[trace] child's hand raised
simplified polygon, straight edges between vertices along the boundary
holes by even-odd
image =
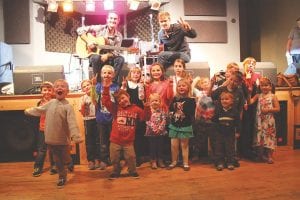
[[[123,76],[121,87],[121,89],[126,90],[127,85],[127,81],[125,76]]]
[[[91,79],[92,85],[96,85],[97,83],[97,74]]]
[[[170,85],[173,85],[174,80],[174,76],[170,76],[168,79]]]

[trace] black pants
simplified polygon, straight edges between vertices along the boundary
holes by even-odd
[[[233,129],[221,127],[219,130],[217,135],[216,136],[216,161],[217,165],[227,163],[227,165],[232,164],[234,164],[235,160],[235,133]]]
[[[149,147],[147,138],[144,136],[145,132],[145,122],[138,121],[137,123],[135,139],[134,143],[134,147],[136,155],[137,160],[138,160],[143,156],[147,156],[149,153],[148,147],[149,149]]]
[[[194,137],[190,139],[190,153],[191,157],[196,156],[207,156],[208,154],[208,137],[209,139],[210,146],[211,148],[211,154],[210,156],[212,161],[216,160],[215,159],[215,147],[217,130],[216,128],[216,124],[212,122],[208,122],[197,120],[199,121],[195,121],[193,125],[193,129]]]
[[[164,140],[164,136],[154,136],[152,137],[148,137],[149,139],[149,145],[150,155],[150,159],[153,160],[163,159],[163,148]]]

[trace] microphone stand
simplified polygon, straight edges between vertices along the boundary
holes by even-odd
[[[151,14],[149,14],[150,23],[151,31],[151,36],[152,50],[151,49],[152,53],[156,48],[156,46],[154,38],[154,31],[153,20],[152,22],[153,15]]]

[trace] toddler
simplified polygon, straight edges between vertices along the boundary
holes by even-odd
[[[69,87],[67,82],[63,79],[59,79],[54,82],[54,93],[56,98],[51,100],[47,104],[37,107],[29,108],[25,110],[25,114],[36,116],[46,115],[45,128],[45,142],[49,147],[53,154],[54,160],[56,164],[58,172],[59,178],[57,184],[58,188],[62,188],[65,184],[67,179],[67,166],[72,162],[70,154],[70,139],[76,143],[82,142],[83,141],[80,134],[79,128],[77,124],[74,110],[71,104],[66,100],[66,96],[69,91]]]

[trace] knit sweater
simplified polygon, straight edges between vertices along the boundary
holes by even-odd
[[[81,140],[79,128],[76,121],[75,113],[72,106],[66,99],[61,100],[53,99],[46,104],[38,107],[29,108],[25,110],[25,114],[36,116],[40,116],[45,113],[46,114],[45,129],[45,140],[46,144],[55,145],[69,145],[71,139],[76,143],[83,141]]]

